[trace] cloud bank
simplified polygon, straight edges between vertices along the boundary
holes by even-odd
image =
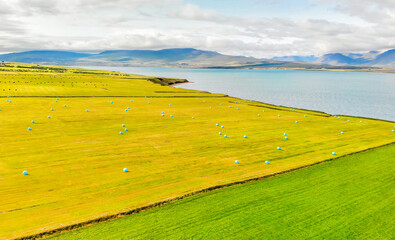
[[[226,11],[214,6],[201,5],[197,2],[182,0],[115,0],[111,1],[97,0],[0,0],[0,52],[8,52],[38,49],[69,50],[82,51],[82,50],[97,51],[112,49],[155,49],[185,47],[190,47],[221,52],[225,54],[265,57],[292,55],[324,54],[330,52],[360,52],[372,50],[384,50],[395,47],[395,0],[308,0],[302,1],[306,9],[322,11],[322,16],[301,12],[293,12],[292,16],[284,16],[281,11],[268,13],[257,14],[258,2],[263,2],[263,8],[275,3],[270,0],[254,0],[238,1],[250,5],[252,15],[237,12],[238,5],[224,0],[215,1],[225,4],[233,11]],[[290,11],[282,0],[279,7]]]

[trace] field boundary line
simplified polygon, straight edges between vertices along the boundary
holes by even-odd
[[[171,198],[158,202],[150,204],[144,206],[110,215],[97,218],[66,226],[27,236],[13,239],[18,240],[39,239],[78,229],[94,225],[100,223],[124,217],[129,215],[136,214],[140,212],[163,206],[182,199],[224,188],[247,183],[254,182],[265,179],[289,173],[308,168],[321,164],[325,163],[351,155],[353,155],[369,151],[394,144],[395,142],[391,142],[378,146],[351,153],[338,157],[334,157],[324,160],[310,164],[286,170],[279,172],[261,176],[233,182],[230,183],[217,185],[206,188],[188,193],[180,196]]]

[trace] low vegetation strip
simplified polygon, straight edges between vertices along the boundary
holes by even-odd
[[[390,143],[395,142],[394,123],[354,117],[335,116],[304,110],[275,106],[202,92],[168,87],[154,84],[139,76],[127,80],[95,75],[119,98],[98,94],[91,76],[74,74],[52,76],[55,82],[39,80],[42,73],[29,72],[24,83],[18,82],[22,90],[18,96],[24,97],[5,97],[0,99],[0,196],[0,239],[15,238],[32,235],[128,211],[212,187],[274,174]],[[6,76],[0,75],[0,88],[13,83],[9,77],[20,76],[15,72]]]
[[[395,185],[393,174],[395,157],[395,144],[343,157],[327,163],[261,181],[231,187],[184,199],[165,206],[85,228],[61,234],[50,239],[68,240],[75,239],[234,239],[393,239],[394,227],[394,206],[395,196],[392,190]]]

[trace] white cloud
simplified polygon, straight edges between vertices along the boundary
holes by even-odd
[[[37,49],[90,50],[123,49],[154,49],[178,47],[191,47],[221,52],[226,54],[245,55],[259,57],[271,57],[277,55],[299,55],[322,54],[329,52],[363,51],[387,49],[395,47],[394,1],[384,0],[373,1],[363,0],[313,0],[323,5],[329,2],[336,5],[331,11],[336,11],[353,18],[357,18],[365,24],[341,22],[333,19],[304,17],[296,19],[288,18],[251,17],[239,14],[233,15],[226,14],[219,9],[208,9],[192,4],[187,4],[180,0],[64,0],[51,1],[37,0],[0,0],[0,17],[3,23],[0,27],[0,52],[19,51]]]
[[[203,9],[196,5],[192,4],[185,4],[179,8],[174,11],[173,14],[174,17],[178,17],[183,19],[192,20],[196,20],[203,21],[201,20],[208,21],[215,21],[213,22],[219,21],[223,21],[225,18],[222,14],[214,10],[208,9]]]
[[[315,0],[321,2],[331,2],[337,4],[336,9],[351,16],[359,18],[369,23],[376,24],[390,24],[395,25],[395,0]]]
[[[36,14],[57,14],[61,13],[62,8],[60,5],[61,2],[57,1],[49,1],[51,2],[44,0],[18,0],[16,5],[14,6],[20,6],[19,11],[23,12],[23,14],[33,15]]]

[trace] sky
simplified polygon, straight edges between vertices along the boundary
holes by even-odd
[[[136,49],[194,48],[219,52],[223,54],[250,56],[261,58],[270,58],[275,56],[298,55],[321,55],[333,52],[365,52],[373,50],[382,51],[395,48],[395,0],[0,0],[0,53],[34,50],[60,50],[100,52],[105,50]]]

